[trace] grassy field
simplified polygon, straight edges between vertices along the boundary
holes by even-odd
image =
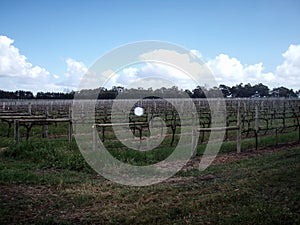
[[[198,157],[189,162],[187,166],[170,179],[160,184],[146,187],[132,187],[119,185],[106,180],[94,172],[85,162],[75,144],[61,143],[40,140],[33,142],[24,142],[17,146],[7,141],[8,147],[1,146],[0,159],[0,224],[300,224],[300,145],[296,144],[273,147],[264,147],[256,151],[248,150],[240,155],[234,154],[234,143],[228,142],[224,144],[219,155],[213,164],[202,173],[197,170]],[[262,140],[266,146],[274,140],[270,137]],[[243,142],[243,146],[248,149],[253,143]],[[121,160],[126,161],[126,157],[119,154]],[[200,144],[198,151],[200,155],[203,148]],[[171,151],[166,148],[165,152]]]

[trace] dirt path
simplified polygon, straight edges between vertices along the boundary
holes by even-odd
[[[267,147],[256,150],[244,150],[241,154],[235,153],[230,153],[219,155],[216,158],[213,163],[213,165],[216,164],[221,164],[230,162],[238,160],[252,158],[257,157],[279,151],[286,150],[298,147],[300,147],[300,143],[290,143],[292,144],[288,144],[280,145],[276,147],[272,146],[273,147]]]

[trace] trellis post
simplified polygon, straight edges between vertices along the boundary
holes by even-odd
[[[15,143],[18,144],[19,142],[20,137],[19,134],[19,120],[14,120],[14,135]]]
[[[43,137],[46,138],[48,137],[48,126],[46,123],[43,127]],[[45,119],[49,118],[48,117],[48,107],[47,105],[45,112]]]
[[[32,115],[32,109],[31,102],[29,102],[28,105],[28,114],[31,115]]]
[[[70,106],[69,108],[69,143],[73,142],[72,141],[72,110]]]
[[[259,123],[259,118],[258,105],[256,105],[255,108],[255,147],[257,151],[258,148],[258,139]]]
[[[240,108],[238,105],[237,116],[237,153],[241,153],[241,121]]]
[[[93,128],[93,151],[96,151],[97,145],[98,132],[97,131],[97,125],[95,125],[97,124],[93,125],[92,130]]]
[[[192,157],[195,157],[197,153],[197,140],[196,121],[197,115],[196,117],[195,113],[192,113]]]

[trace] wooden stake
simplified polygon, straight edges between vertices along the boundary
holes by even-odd
[[[93,151],[96,151],[97,145],[97,138],[98,136],[97,127],[95,124],[93,127]]]
[[[259,123],[258,119],[259,121],[258,112],[258,107],[256,104],[255,109],[255,135],[256,143],[255,141],[256,145],[256,151],[258,148],[258,136],[259,124],[257,123]]]
[[[69,111],[69,143],[72,143],[72,111],[70,106]]]
[[[31,102],[29,102],[28,105],[28,114],[31,115],[32,115],[32,109]]]
[[[19,142],[19,120],[14,120],[14,135],[15,143],[18,144]]]
[[[241,153],[241,118],[240,113],[240,109],[238,106],[237,115],[237,128],[238,126],[237,135],[237,153]]]
[[[47,138],[48,136],[48,126],[46,123],[43,127],[43,138]],[[45,117],[47,120],[48,116],[48,107],[47,105],[45,112]]]

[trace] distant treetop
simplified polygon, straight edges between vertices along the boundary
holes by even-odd
[[[198,86],[192,90],[181,90],[176,87],[167,88],[163,87],[155,90],[151,88],[147,89],[128,89],[119,86],[108,89],[102,87],[95,89],[86,89],[78,91],[72,91],[67,93],[57,92],[39,92],[35,95],[29,91],[18,90],[14,92],[12,91],[6,91],[0,90],[0,99],[73,99],[76,93],[76,98],[85,99],[115,99],[119,93],[122,93],[122,98],[131,98],[135,99],[142,98],[142,96],[149,96],[146,98],[157,98],[162,95],[166,98],[183,98],[188,96],[192,98],[206,98],[206,95],[212,97],[221,97],[216,93],[222,93],[224,98],[255,98],[278,97],[291,98],[300,97],[300,90],[296,91],[282,86],[270,90],[269,87],[261,83],[257,84],[253,86],[249,83],[244,85],[242,83],[231,87],[222,84],[217,87],[209,88]]]

